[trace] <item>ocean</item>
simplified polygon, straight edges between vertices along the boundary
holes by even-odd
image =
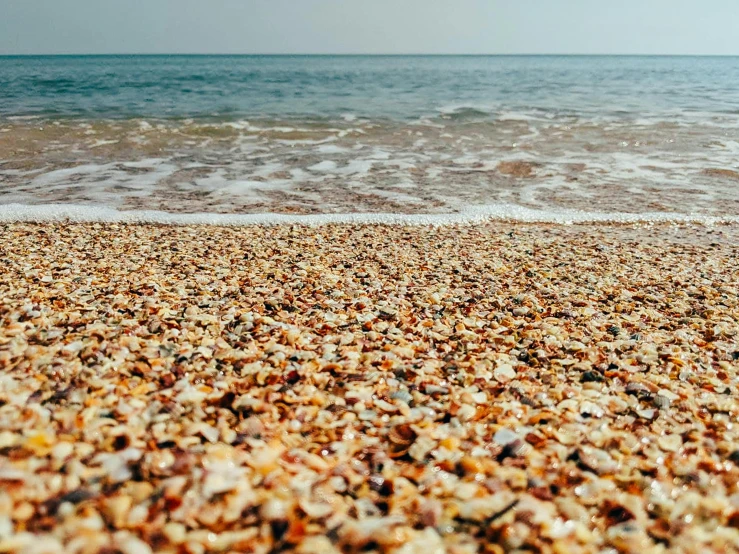
[[[456,218],[470,214],[538,220],[641,219],[736,219],[739,215],[739,57],[538,56],[63,56],[55,57],[0,57],[0,218],[23,214],[98,214],[98,218],[121,214],[228,214],[230,218],[309,214],[337,219],[385,214]]]

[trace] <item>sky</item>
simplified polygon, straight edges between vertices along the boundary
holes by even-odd
[[[522,54],[739,54],[739,0],[513,0],[0,0],[0,54],[200,53],[333,53]]]

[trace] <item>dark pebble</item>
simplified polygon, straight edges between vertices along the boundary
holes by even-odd
[[[582,374],[580,381],[583,382],[604,382],[604,376],[600,373],[596,371],[587,371]]]

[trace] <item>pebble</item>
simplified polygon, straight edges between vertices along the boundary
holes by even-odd
[[[493,375],[496,380],[501,383],[506,383],[512,380],[516,377],[516,372],[513,367],[507,364],[502,364],[494,369]]]
[[[497,431],[493,437],[493,439],[498,445],[505,446],[519,439],[520,438],[518,434],[506,428],[502,428]]]

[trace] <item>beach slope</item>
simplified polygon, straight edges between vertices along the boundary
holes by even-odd
[[[459,552],[529,550],[556,552],[655,552],[679,548],[684,552],[735,551],[739,542],[739,402],[739,231],[736,226],[483,224],[462,226],[294,225],[229,227],[103,224],[0,224],[0,551],[5,552],[267,552],[293,548],[301,551]]]

